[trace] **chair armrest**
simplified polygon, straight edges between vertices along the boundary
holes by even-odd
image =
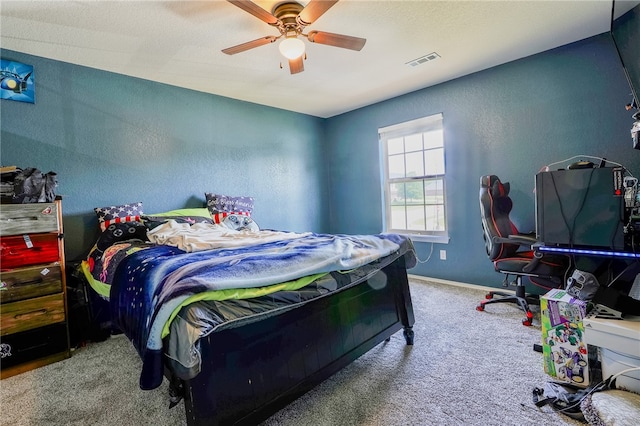
[[[500,237],[496,236],[492,238],[492,242],[500,244],[501,243],[511,244],[515,244],[523,246],[529,246],[531,247],[539,243],[534,234],[518,234],[514,235],[510,235],[507,237]]]

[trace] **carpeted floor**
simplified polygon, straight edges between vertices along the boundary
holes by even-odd
[[[542,355],[532,350],[534,343],[539,343],[541,333],[537,313],[533,327],[522,326],[523,313],[512,304],[489,305],[483,313],[474,309],[485,294],[483,290],[412,280],[411,291],[416,319],[414,346],[406,346],[402,333],[396,333],[389,342],[379,345],[347,367],[264,422],[264,426],[375,425],[525,425],[534,424],[577,425],[581,424],[546,407],[539,409],[533,405],[532,390],[551,379],[543,371]],[[124,336],[115,336],[104,342],[92,344],[75,351],[70,359],[0,381],[0,425],[185,425],[184,404],[168,409],[168,389],[166,385],[152,391],[142,391],[137,387],[141,363],[133,347]]]

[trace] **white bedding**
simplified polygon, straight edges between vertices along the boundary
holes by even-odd
[[[146,233],[152,243],[177,247],[187,252],[193,252],[221,248],[233,248],[244,247],[272,242],[298,238],[309,235],[310,233],[300,233],[266,230],[254,231],[244,230],[235,230],[219,225],[214,225],[203,223],[198,223],[191,225],[187,223],[178,223],[174,220],[169,220]]]

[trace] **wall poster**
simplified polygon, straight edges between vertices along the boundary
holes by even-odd
[[[35,103],[35,83],[34,79],[33,66],[18,62],[0,59],[0,99],[4,99],[31,103]]]

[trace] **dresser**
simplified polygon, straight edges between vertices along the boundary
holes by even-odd
[[[0,378],[5,378],[70,357],[67,307],[63,228],[62,223],[62,200],[58,198],[52,203],[0,204]]]

